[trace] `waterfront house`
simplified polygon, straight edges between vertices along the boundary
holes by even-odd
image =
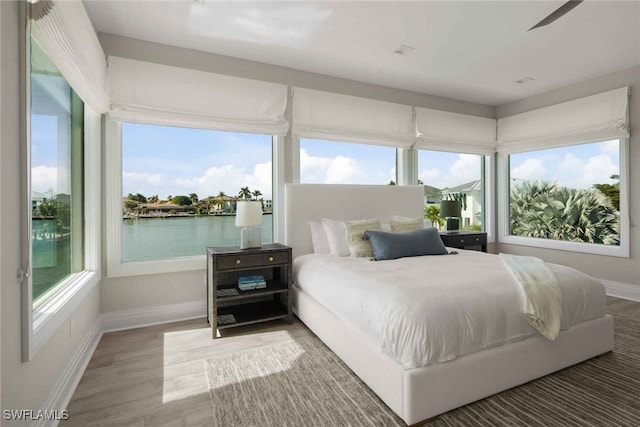
[[[453,187],[449,187],[442,190],[442,195],[461,193],[466,196],[466,208],[463,208],[460,226],[466,229],[470,228],[472,226],[480,227],[482,222],[483,202],[483,195],[482,180],[475,180]]]

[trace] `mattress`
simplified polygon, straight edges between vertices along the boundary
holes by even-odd
[[[295,285],[342,319],[344,323],[369,339],[385,353],[407,369],[448,361],[465,354],[523,339],[539,333],[530,327],[522,312],[522,296],[511,275],[498,256],[475,251],[459,250],[457,255],[426,256],[384,261],[370,261],[365,258],[337,257],[315,254],[304,255],[295,259],[293,271]],[[566,329],[574,324],[604,316],[606,311],[606,295],[603,285],[598,281],[572,268],[553,264],[547,264],[558,280],[562,291],[563,305],[562,328]]]

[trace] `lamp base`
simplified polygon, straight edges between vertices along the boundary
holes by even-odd
[[[448,217],[446,221],[446,230],[449,231],[454,231],[459,230],[459,226],[460,220],[459,218],[452,217]]]
[[[241,231],[241,238],[240,249],[261,248],[261,228],[259,227],[247,226],[249,227],[243,227]]]

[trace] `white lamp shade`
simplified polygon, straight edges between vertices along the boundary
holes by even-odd
[[[237,205],[235,223],[235,225],[240,227],[262,225],[262,203],[259,201],[238,201]]]

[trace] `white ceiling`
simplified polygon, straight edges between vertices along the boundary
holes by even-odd
[[[640,64],[640,1],[586,1],[551,25],[528,32],[529,28],[560,6],[564,1],[413,1],[405,2],[383,1],[321,1],[259,2],[199,0],[149,1],[115,1],[85,0],[86,7],[97,31],[240,58],[343,78],[494,106]],[[416,49],[406,56],[393,53],[402,43]],[[513,83],[525,77],[536,79],[524,84]]]

